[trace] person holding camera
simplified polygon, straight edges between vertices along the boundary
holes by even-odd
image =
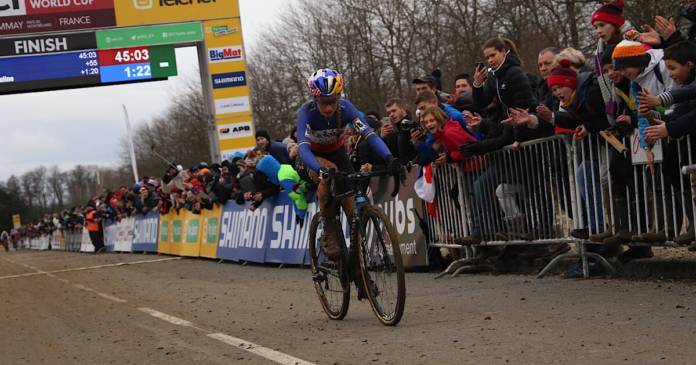
[[[236,201],[236,195],[238,194],[239,190],[237,183],[237,176],[240,171],[236,164],[232,163],[228,160],[224,160],[220,166],[220,172],[213,184],[212,188],[212,192],[215,197],[216,202],[223,205],[229,200],[234,198]]]
[[[418,121],[412,121],[403,101],[397,98],[393,98],[386,101],[385,108],[390,122],[384,123],[380,135],[391,151],[393,155],[397,157],[402,165],[406,165],[417,157],[418,153],[413,143],[411,143],[411,131],[415,128],[419,127]],[[396,151],[393,147],[394,141],[396,141]]]

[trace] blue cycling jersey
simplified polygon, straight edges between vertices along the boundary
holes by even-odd
[[[297,114],[297,137],[299,145],[300,156],[305,165],[317,173],[321,167],[313,153],[329,153],[334,152],[344,147],[345,128],[351,127],[363,136],[374,151],[381,157],[386,160],[392,155],[383,141],[376,134],[351,102],[340,98],[338,111],[334,116],[327,118],[322,115],[314,101],[307,102],[300,108]]]

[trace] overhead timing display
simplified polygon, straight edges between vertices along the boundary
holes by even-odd
[[[177,74],[174,48],[170,46],[155,46],[104,50],[87,50],[41,55],[0,58],[0,94],[8,94],[26,91],[46,90],[66,87],[95,86],[106,84],[164,79]]]

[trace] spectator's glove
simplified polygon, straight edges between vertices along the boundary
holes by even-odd
[[[398,177],[400,182],[403,183],[406,179],[406,170],[403,165],[401,165],[400,161],[392,156],[389,157],[387,167],[388,165],[388,171],[394,176]]]
[[[486,153],[484,152],[481,144],[477,142],[472,142],[474,143],[470,143],[460,146],[459,151],[463,154],[467,156],[481,155]]]

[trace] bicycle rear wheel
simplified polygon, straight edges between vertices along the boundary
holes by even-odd
[[[309,252],[312,275],[315,289],[323,309],[330,319],[337,320],[342,320],[346,315],[348,311],[350,298],[350,285],[345,252],[345,244],[340,245],[344,250],[341,255],[341,259],[337,262],[328,259],[322,250],[319,240],[323,231],[324,219],[318,212],[313,218],[310,226],[308,252]],[[344,242],[343,234],[339,224],[339,239]]]
[[[380,208],[368,205],[362,209],[362,220],[360,250],[360,264],[364,286],[369,300],[375,314],[384,325],[393,326],[399,323],[402,317],[405,305],[405,281],[403,263],[399,245],[398,236],[394,227]]]

